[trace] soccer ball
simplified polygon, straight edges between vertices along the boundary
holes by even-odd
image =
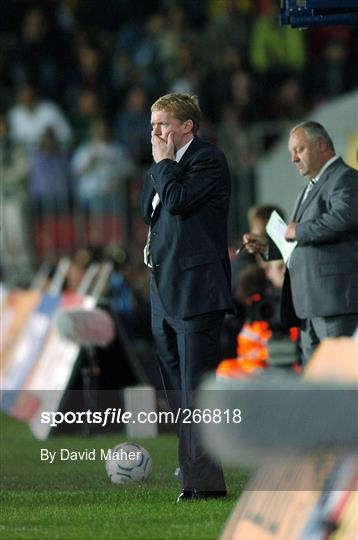
[[[106,461],[106,471],[109,478],[114,484],[130,484],[143,482],[147,479],[152,469],[152,460],[148,451],[138,444],[125,442],[117,445],[110,451]]]

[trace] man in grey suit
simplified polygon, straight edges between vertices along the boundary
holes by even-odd
[[[299,323],[301,330],[301,338],[304,357],[307,362],[318,343],[326,337],[351,336],[358,325],[358,172],[349,166],[335,154],[333,142],[323,126],[313,121],[308,121],[295,126],[290,132],[288,146],[292,161],[296,166],[300,174],[308,178],[309,182],[298,197],[285,236],[287,241],[297,241],[297,245],[291,255],[288,262],[282,294],[281,307],[283,321],[289,326]],[[244,239],[250,252],[260,252],[269,259],[281,258],[279,252],[267,238],[245,233]]]

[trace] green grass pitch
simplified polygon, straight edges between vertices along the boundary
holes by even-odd
[[[119,442],[127,440],[124,434],[85,437],[75,436],[56,436],[44,442],[35,440],[27,426],[0,415],[1,439],[1,456],[0,467],[1,483],[0,538],[5,539],[87,539],[169,539],[217,539],[239,496],[248,476],[240,471],[226,470],[226,477],[230,496],[224,500],[199,501],[176,504],[175,500],[180,490],[179,481],[173,476],[177,462],[177,440],[175,435],[162,435],[155,439],[135,439],[150,452],[153,460],[153,470],[146,483],[131,486],[113,485],[106,476],[104,461],[56,461],[52,464],[40,461],[40,448],[47,448],[52,451],[67,448],[74,450],[112,448]]]

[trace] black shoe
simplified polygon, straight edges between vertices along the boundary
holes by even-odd
[[[184,490],[178,495],[177,502],[187,501],[192,500],[202,500],[214,498],[215,499],[219,498],[223,498],[227,496],[227,492],[225,490],[221,491],[200,491],[195,489],[193,490]]]

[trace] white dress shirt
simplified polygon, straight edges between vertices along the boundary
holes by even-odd
[[[304,202],[312,188],[317,183],[324,172],[332,163],[338,159],[338,156],[335,155],[326,162],[323,166],[319,172],[316,177],[310,178],[303,196],[301,201],[301,205]]]

